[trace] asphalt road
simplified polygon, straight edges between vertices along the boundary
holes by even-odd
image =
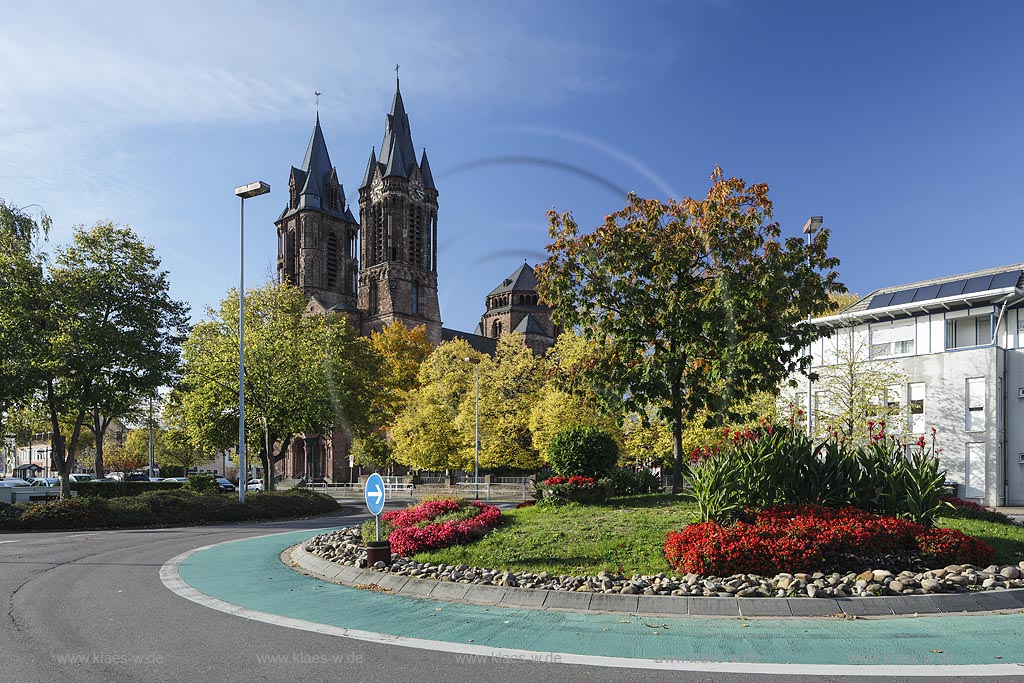
[[[840,681],[955,680],[951,679],[779,676],[621,670],[551,663],[467,660],[456,655],[368,643],[265,624],[209,609],[174,595],[161,584],[158,571],[167,560],[187,550],[224,541],[277,532],[350,524],[362,518],[351,516],[261,524],[157,530],[133,530],[63,533],[0,534],[0,591],[5,609],[0,633],[0,681],[14,683],[168,681],[180,682],[327,681],[453,681],[506,681],[549,683],[553,681],[605,681],[668,682]],[[244,567],[237,567],[238,581],[250,580]]]

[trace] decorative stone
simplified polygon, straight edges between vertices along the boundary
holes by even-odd
[[[1017,579],[1021,577],[1021,572],[1019,568],[1011,565],[1003,568],[999,571],[1000,575],[1008,579]]]
[[[937,592],[941,591],[941,583],[936,579],[924,579],[920,582],[922,589],[928,592]]]

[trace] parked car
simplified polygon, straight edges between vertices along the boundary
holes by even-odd
[[[126,476],[125,481],[142,481],[147,482],[151,481],[150,477],[144,473],[138,472],[134,472]]]
[[[159,477],[151,477],[150,476],[149,481],[154,482],[160,482],[165,480],[165,478]]]
[[[167,482],[178,482],[183,483],[187,482],[187,477],[169,477],[167,478],[163,478],[162,481]]]
[[[93,481],[96,479],[91,474],[79,473],[74,474],[70,474],[69,477],[70,481],[74,483]]]
[[[264,483],[262,479],[253,479],[246,483],[246,490],[260,492],[264,491]]]
[[[29,486],[33,485],[30,482],[24,479],[13,477],[10,478],[0,479],[0,487],[8,487]]]
[[[42,477],[38,477],[31,480],[29,484],[34,487],[47,487],[60,486],[60,479],[53,477],[46,478]]]
[[[229,480],[223,477],[213,477],[217,484],[220,492],[234,492],[236,489],[234,484]]]

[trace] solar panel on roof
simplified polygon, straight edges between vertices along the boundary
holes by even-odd
[[[956,280],[958,281],[948,282],[941,285],[937,298],[942,298],[950,296],[954,296],[962,294],[968,280]]]
[[[997,274],[993,277],[990,287],[993,289],[998,289],[1016,286],[1021,277],[1022,271],[1018,269]]]
[[[887,306],[893,297],[893,293],[881,293],[873,297],[867,308],[872,309],[879,308]]]
[[[894,293],[888,305],[898,305],[910,303],[914,300],[914,296],[917,290],[916,288],[913,289],[903,290]]]
[[[937,285],[930,285],[923,287],[917,288],[913,301],[916,302],[925,301],[937,298],[940,290],[941,286],[936,284]]]
[[[982,276],[970,278],[967,282],[963,292],[965,294],[985,291],[990,289],[990,284],[993,278],[990,274],[989,276]]]

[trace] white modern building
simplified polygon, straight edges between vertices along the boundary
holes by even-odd
[[[812,346],[814,371],[840,362],[844,352],[857,345],[869,350],[870,362],[885,360],[898,367],[907,383],[891,388],[885,402],[899,402],[908,441],[924,435],[930,440],[931,428],[936,428],[941,466],[947,470],[947,480],[959,483],[959,496],[989,506],[1024,505],[1024,277],[1024,264],[1019,264],[875,290],[837,315],[815,319],[813,323],[832,332]],[[807,387],[805,378],[798,391],[806,408]],[[812,404],[818,401],[821,388],[816,382],[812,387]]]

